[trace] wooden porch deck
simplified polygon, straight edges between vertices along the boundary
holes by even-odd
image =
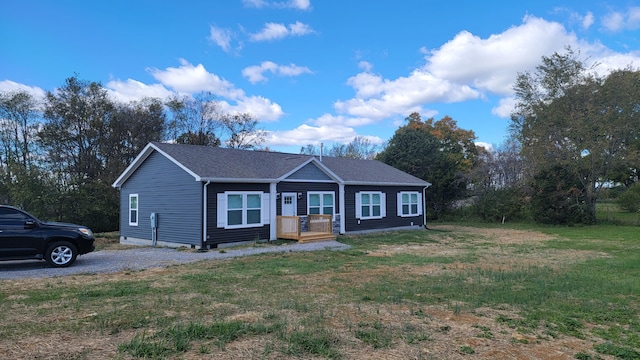
[[[332,219],[331,215],[308,215],[308,227],[309,231],[301,231],[301,218],[297,216],[277,216],[277,238],[284,239],[296,240],[300,243],[305,243],[319,241],[335,240],[337,238],[333,233]]]

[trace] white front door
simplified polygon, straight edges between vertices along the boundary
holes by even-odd
[[[282,202],[282,216],[297,216],[297,193],[283,193],[281,198]]]

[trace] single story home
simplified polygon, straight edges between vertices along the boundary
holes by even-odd
[[[424,209],[426,190],[431,184],[379,161],[303,155],[277,152],[243,150],[226,148],[153,142],[148,144],[111,186],[120,190],[120,239],[121,243],[184,246],[207,249],[234,242],[287,238],[301,240],[306,231],[318,231],[333,235],[376,230],[426,226],[426,215]],[[317,224],[325,226],[322,230],[318,230]]]

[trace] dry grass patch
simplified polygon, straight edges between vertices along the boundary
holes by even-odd
[[[227,342],[216,336],[189,338],[185,349],[146,358],[167,359],[320,359],[326,358],[359,359],[575,359],[577,354],[586,354],[595,359],[615,359],[608,354],[595,354],[594,344],[605,342],[589,332],[594,327],[608,328],[610,324],[593,324],[580,320],[584,327],[580,337],[549,331],[548,324],[557,319],[549,319],[533,325],[523,318],[523,305],[514,302],[475,306],[472,298],[462,299],[448,293],[437,293],[432,283],[447,281],[441,288],[456,287],[464,291],[494,285],[497,280],[490,277],[492,271],[519,271],[549,269],[559,273],[591,259],[611,257],[609,253],[595,250],[551,249],[547,244],[560,238],[532,231],[444,226],[434,226],[432,232],[416,232],[416,240],[399,244],[390,242],[342,253],[266,255],[242,259],[220,260],[140,271],[43,279],[6,280],[1,282],[0,329],[0,354],[9,359],[142,359],[118,348],[140,338],[148,344],[172,345],[180,339],[170,334],[172,329],[180,330],[190,325],[240,325],[247,328]],[[322,352],[321,346],[328,346],[330,351]]]

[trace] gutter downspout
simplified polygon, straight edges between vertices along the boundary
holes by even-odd
[[[205,250],[207,246],[206,241],[207,243],[207,223],[208,213],[207,208],[208,210],[207,203],[207,188],[211,181],[209,180],[204,184],[203,197],[203,226],[202,233],[201,250]]]
[[[277,240],[277,183],[273,181],[270,185],[270,191],[269,212],[270,210],[269,219],[270,230],[269,239],[270,241]]]
[[[424,228],[428,230],[427,223],[427,212],[426,193],[426,189],[430,186],[427,186],[423,188],[423,224]]]
[[[345,234],[346,232],[345,219],[346,221],[345,208],[345,187],[344,183],[339,183],[339,198],[340,200],[339,205],[340,217],[339,226],[340,228],[339,233],[341,234]]]

